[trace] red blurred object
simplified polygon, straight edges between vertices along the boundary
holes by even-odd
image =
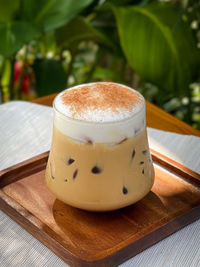
[[[29,86],[30,88],[29,84],[30,86],[29,77],[26,73],[26,75],[24,75],[22,83],[22,92],[26,94],[30,93],[29,92]]]
[[[22,93],[27,94],[27,96],[30,92],[30,87],[32,82],[34,78],[34,75],[28,64],[26,64],[24,74],[22,78]],[[13,83],[14,87],[20,86],[19,85],[21,72],[22,70],[22,66],[20,62],[18,61],[16,61],[14,65],[14,78]]]
[[[22,68],[20,63],[16,61],[14,65],[14,78],[13,83],[14,87],[16,87],[20,77],[21,68]]]

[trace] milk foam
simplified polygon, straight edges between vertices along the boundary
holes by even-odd
[[[91,141],[94,143],[117,143],[121,141],[125,138],[129,138],[134,136],[140,133],[144,129],[145,125],[145,102],[143,96],[134,90],[140,100],[140,102],[135,104],[131,110],[120,108],[115,112],[111,109],[102,110],[101,108],[96,109],[92,110],[88,108],[84,110],[81,114],[75,112],[71,106],[66,106],[62,100],[62,96],[65,91],[61,92],[54,100],[54,123],[56,128],[69,137],[81,142],[86,142]],[[85,84],[71,88],[67,90],[72,90],[81,88],[81,86],[85,86]],[[96,83],[91,83],[86,86],[91,86],[91,90]],[[129,90],[133,90],[123,85],[119,85],[126,88]],[[109,84],[108,82],[103,84]]]
[[[95,122],[110,122],[122,120],[130,117],[139,111],[144,102],[143,96],[138,92],[123,85],[120,85],[116,83],[104,82],[98,82],[96,83],[92,83],[79,85],[74,87],[70,89],[65,90],[58,95],[55,100],[54,105],[56,109],[65,115],[71,118],[79,120]],[[66,97],[68,100],[68,104],[64,103],[63,97]],[[128,100],[130,102],[127,108]],[[86,92],[83,90],[86,88]],[[125,94],[128,92],[128,96]]]

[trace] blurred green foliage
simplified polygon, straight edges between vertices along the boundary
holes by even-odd
[[[192,0],[171,1],[161,0],[45,0],[38,1],[31,0],[0,0],[0,92],[0,102],[16,99],[28,99],[49,94],[77,84],[100,80],[108,80],[126,84],[140,91],[147,99],[183,120],[200,129],[200,1]]]

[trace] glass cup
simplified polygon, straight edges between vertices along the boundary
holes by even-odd
[[[110,87],[115,86],[126,88],[126,90],[131,90],[140,98],[140,103],[135,111],[126,118],[113,121],[95,121],[78,119],[72,116],[66,115],[63,105],[59,105],[61,97],[66,91],[61,92],[55,99],[53,107],[54,111],[54,117],[53,136],[51,148],[46,171],[46,183],[50,191],[60,200],[70,205],[81,209],[93,211],[105,211],[118,209],[132,204],[143,198],[151,189],[154,179],[154,170],[149,149],[146,127],[145,110],[145,103],[144,99],[139,93],[134,90],[119,84],[109,83],[91,83],[74,87],[67,90],[80,89],[85,86],[106,86]]]

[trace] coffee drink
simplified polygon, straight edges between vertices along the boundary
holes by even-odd
[[[72,206],[86,210],[97,211],[105,211],[118,209],[132,204],[138,201],[146,195],[150,190],[153,184],[154,178],[154,171],[148,144],[146,128],[145,109],[145,101],[142,95],[136,91],[120,84],[105,82],[83,84],[61,92],[54,100],[54,124],[52,144],[46,171],[46,182],[48,187],[55,195],[60,200]]]

